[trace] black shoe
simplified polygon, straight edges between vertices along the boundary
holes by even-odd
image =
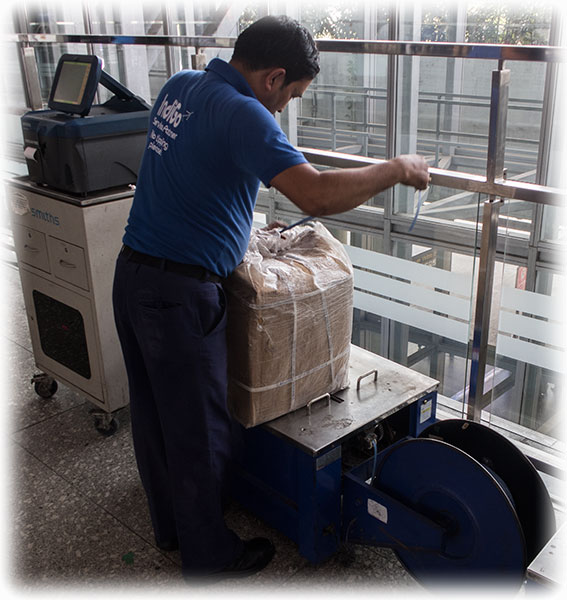
[[[156,542],[157,547],[161,550],[168,552],[173,551],[175,551],[179,549],[179,545],[177,540],[172,540],[174,541],[162,542],[160,543]]]
[[[239,557],[217,574],[222,579],[227,578],[246,577],[258,572],[267,566],[272,559],[275,553],[275,549],[271,541],[265,538],[258,537],[244,542],[244,547],[242,552]]]
[[[235,560],[222,570],[210,573],[186,572],[183,575],[186,582],[198,585],[208,585],[220,582],[226,579],[233,578],[243,578],[254,574],[258,572],[268,565],[275,553],[275,549],[271,541],[265,538],[255,538],[243,542],[243,549],[241,553]]]

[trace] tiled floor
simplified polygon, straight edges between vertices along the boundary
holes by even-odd
[[[181,579],[179,554],[159,551],[154,543],[144,496],[136,470],[130,434],[128,408],[121,412],[119,429],[115,435],[106,438],[94,429],[90,403],[62,385],[53,398],[44,401],[34,391],[29,379],[36,373],[17,269],[0,263],[0,279],[2,286],[4,331],[2,335],[3,397],[10,399],[4,411],[8,431],[6,460],[10,483],[8,502],[11,513],[4,523],[9,523],[9,585],[20,591],[53,591],[61,589],[99,590],[135,590],[186,591],[186,586]],[[277,590],[294,595],[310,591],[328,593],[344,590],[372,593],[418,592],[421,588],[403,568],[390,550],[351,546],[316,568],[300,556],[296,545],[235,504],[226,515],[230,525],[243,539],[258,535],[268,536],[274,541],[277,552],[273,561],[264,571],[250,578],[210,586],[206,593]]]

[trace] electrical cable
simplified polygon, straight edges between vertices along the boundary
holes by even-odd
[[[370,485],[372,486],[373,484],[376,472],[377,460],[377,443],[376,439],[373,439],[372,443],[373,451],[373,462],[372,475],[370,481]]]

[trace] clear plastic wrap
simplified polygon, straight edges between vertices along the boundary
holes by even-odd
[[[347,386],[352,326],[353,279],[352,264],[341,243],[335,239],[323,225],[317,222],[308,226],[298,226],[280,235],[279,230],[254,229],[243,261],[225,283],[228,300],[229,404],[234,417],[246,427],[251,427],[293,411],[325,393],[332,393]]]

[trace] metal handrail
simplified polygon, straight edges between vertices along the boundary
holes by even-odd
[[[567,190],[559,189],[530,183],[500,179],[490,182],[485,176],[446,170],[435,168],[430,168],[431,184],[449,188],[518,200],[522,200],[546,205],[559,206],[565,206],[567,199]],[[322,166],[338,168],[358,167],[385,162],[380,159],[359,156],[308,148],[299,148],[309,162]]]
[[[556,63],[566,61],[567,49],[559,46],[530,46],[462,43],[358,40],[316,39],[319,51],[361,54],[377,54],[399,56],[421,56],[447,58],[488,59],[500,61],[508,60]],[[76,43],[95,44],[174,46],[204,48],[233,48],[236,37],[151,35],[68,34],[51,34],[19,33],[3,36],[4,41],[32,44]]]

